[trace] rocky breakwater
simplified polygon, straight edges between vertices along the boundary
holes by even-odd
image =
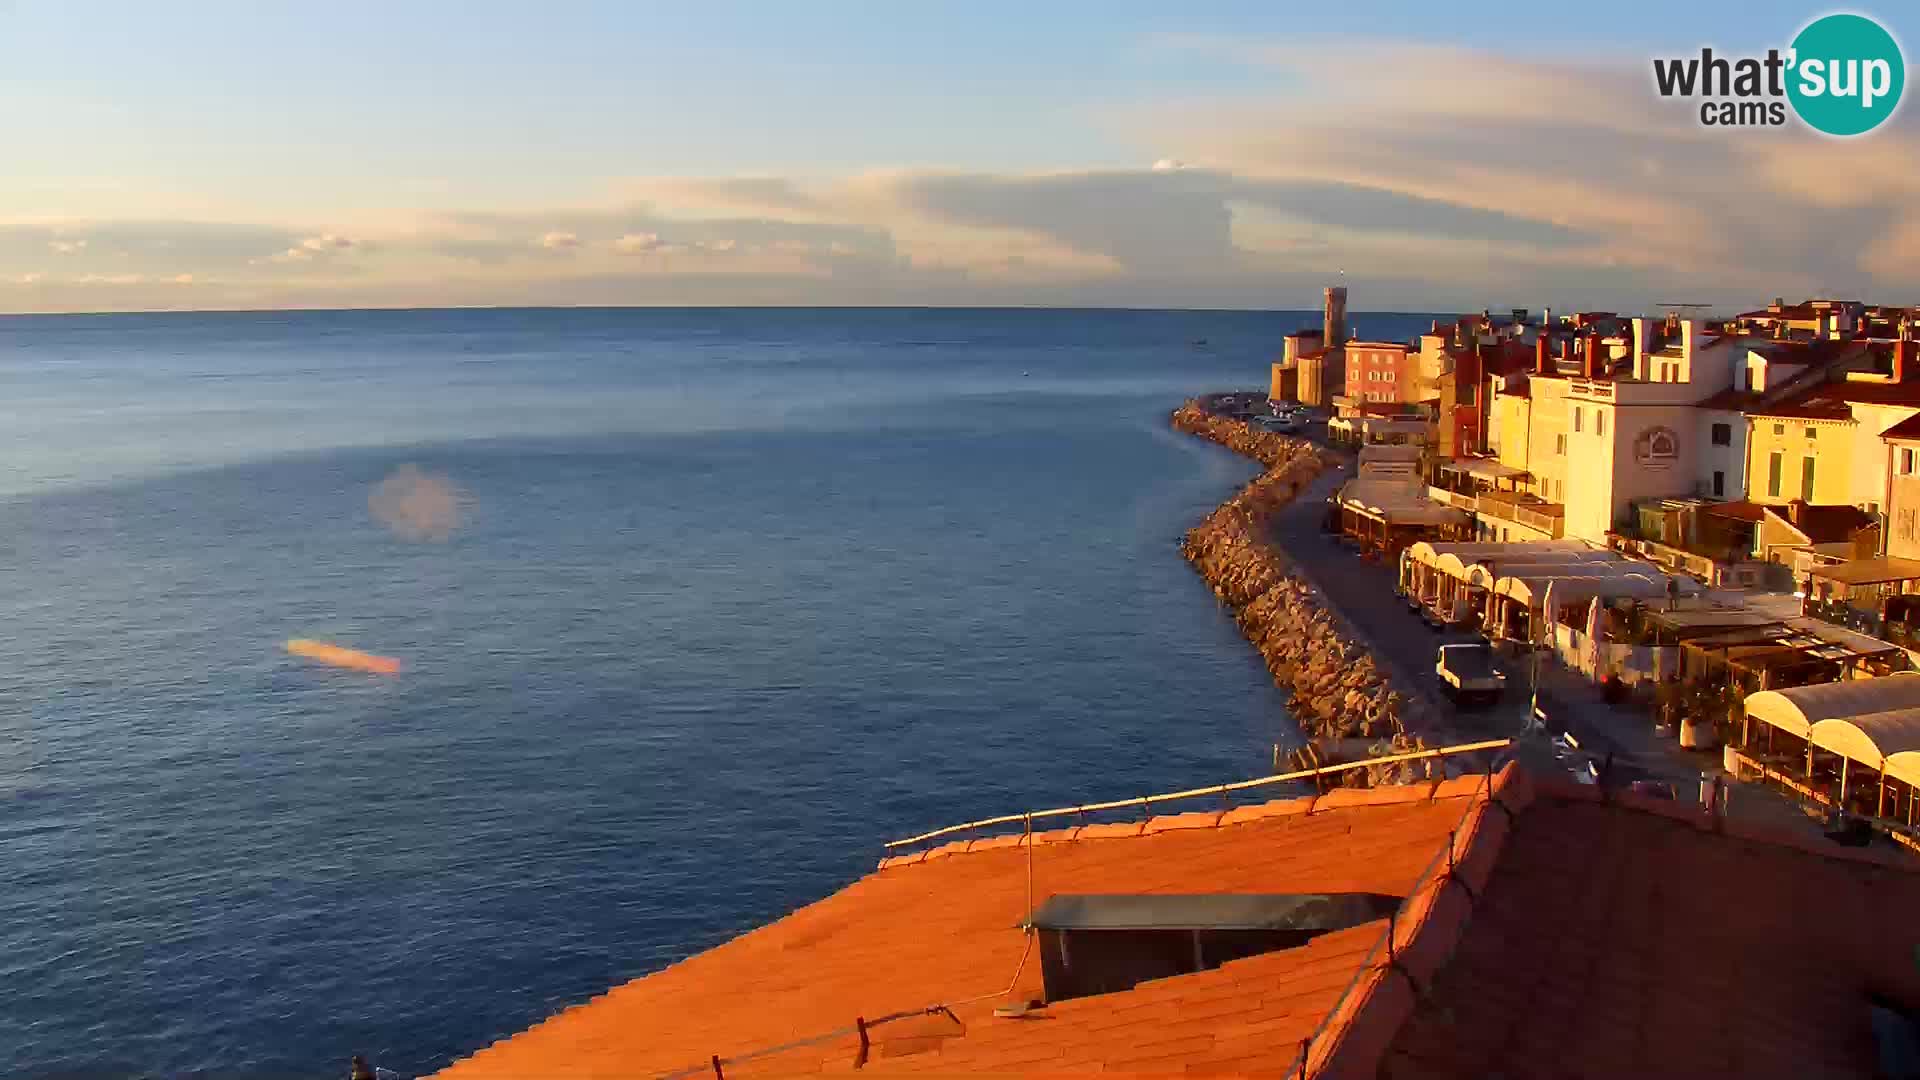
[[[1221,444],[1265,465],[1264,471],[1185,535],[1182,552],[1233,612],[1245,636],[1261,654],[1279,685],[1291,692],[1291,710],[1308,743],[1289,757],[1295,766],[1343,762],[1419,748],[1422,743],[1408,731],[1420,708],[1416,700],[1393,685],[1393,678],[1364,646],[1353,639],[1313,586],[1296,573],[1271,537],[1272,518],[1334,462],[1330,454],[1303,440],[1250,428],[1245,422],[1208,413],[1193,401],[1172,413],[1173,428]],[[1388,766],[1342,774],[1348,784],[1405,782],[1429,774],[1425,764]]]

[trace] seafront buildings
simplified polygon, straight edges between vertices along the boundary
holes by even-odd
[[[1403,593],[1436,625],[1551,654],[1563,666],[1639,700],[1677,723],[1682,745],[1706,748],[1728,740],[1745,695],[1892,677],[1920,666],[1920,352],[1913,309],[1826,298],[1790,304],[1778,299],[1766,307],[1715,320],[1680,311],[1650,317],[1594,312],[1462,316],[1407,344],[1420,369],[1420,395],[1384,402],[1367,392],[1379,379],[1333,396],[1329,436],[1359,445],[1354,477],[1333,495],[1339,527],[1364,554],[1393,564]],[[1915,804],[1920,755],[1920,678],[1900,675],[1903,694],[1877,700],[1876,733],[1836,744],[1809,725],[1743,727],[1726,765],[1771,776],[1818,804],[1875,821],[1895,840],[1920,849]],[[1424,484],[1379,474],[1381,443],[1416,454]],[[1786,739],[1804,767],[1780,770],[1752,755],[1755,730],[1775,749]]]

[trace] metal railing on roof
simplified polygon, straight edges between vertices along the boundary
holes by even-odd
[[[1513,740],[1497,739],[1377,757],[1240,781],[1155,795],[1003,815],[947,826],[904,838],[885,842],[883,846],[890,850],[930,841],[941,837],[993,826],[1136,807],[1151,810],[1154,805],[1179,800],[1227,795],[1233,792],[1360,770],[1382,765],[1506,748]]]

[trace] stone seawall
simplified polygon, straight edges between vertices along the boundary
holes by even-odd
[[[1308,744],[1291,758],[1294,764],[1329,763],[1419,748],[1421,741],[1408,735],[1408,715],[1418,709],[1366,647],[1349,637],[1314,586],[1295,573],[1271,537],[1271,519],[1336,460],[1327,452],[1303,440],[1252,429],[1245,422],[1209,414],[1192,401],[1172,413],[1172,428],[1218,443],[1261,463],[1267,469],[1187,533],[1181,550],[1235,616],[1243,632],[1265,660],[1278,685],[1292,693],[1291,710]],[[1427,770],[1400,766],[1347,774],[1350,783],[1409,780]]]

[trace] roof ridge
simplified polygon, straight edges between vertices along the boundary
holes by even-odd
[[[1424,803],[1481,796],[1489,780],[1485,774],[1473,774],[1453,779],[1361,788],[1337,787],[1323,793],[1217,810],[1155,815],[1133,822],[1104,822],[1030,833],[1033,846],[1089,840],[1131,838],[1187,829],[1218,828],[1284,816],[1309,816],[1329,810]],[[919,852],[881,859],[875,872],[959,855],[1028,846],[1029,834],[1022,832],[1002,833],[951,842]]]
[[[1532,774],[1515,760],[1496,777],[1492,795],[1481,799],[1455,834],[1449,868],[1416,884],[1386,932],[1389,962],[1362,969],[1351,991],[1337,1004],[1307,1048],[1304,1076],[1373,1076],[1428,985],[1453,956],[1512,831],[1521,816],[1544,798],[1565,804],[1584,803],[1660,817],[1732,840],[1802,853],[1816,857],[1920,875],[1920,867],[1896,854],[1836,848],[1787,827],[1730,820],[1702,805],[1578,783],[1569,777]]]

